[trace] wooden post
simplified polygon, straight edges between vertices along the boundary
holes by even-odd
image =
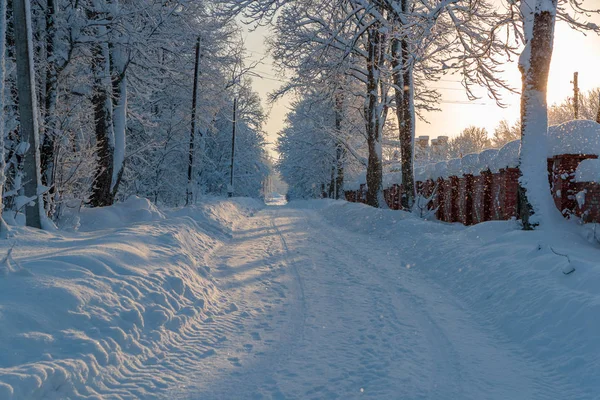
[[[599,98],[599,104],[596,117],[596,122],[599,123],[600,123],[600,90],[598,94]]]
[[[191,125],[188,160],[188,180],[186,192],[186,205],[190,205],[193,200],[193,169],[195,150],[195,137],[196,131],[197,109],[198,86],[199,76],[200,52],[200,37],[198,37],[195,50],[196,55],[194,75],[193,92],[191,116]]]
[[[579,97],[578,76],[578,72],[574,72],[573,84],[574,86],[574,100],[573,98],[574,106],[574,119],[579,119]]]
[[[235,151],[236,130],[237,110],[237,98],[235,98],[233,106],[232,141],[231,161],[230,170],[230,184],[228,190],[228,196],[233,198],[234,190],[234,173]]]

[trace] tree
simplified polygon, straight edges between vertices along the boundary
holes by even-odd
[[[459,136],[454,138],[449,141],[449,148],[450,156],[456,158],[462,158],[465,154],[478,153],[487,148],[491,147],[491,142],[488,136],[488,131],[484,128],[471,126],[464,129]]]
[[[25,186],[25,195],[26,225],[32,227],[42,229],[43,204],[40,199],[42,193],[40,169],[39,134],[37,100],[35,93],[35,74],[33,62],[33,47],[30,4],[28,0],[14,0],[13,5],[13,10],[17,71],[17,80],[19,104],[20,128],[21,136],[27,139],[27,149],[25,153],[24,169],[26,181]]]
[[[451,69],[460,69],[469,98],[474,98],[471,88],[474,83],[487,86],[492,96],[499,101],[499,89],[509,88],[505,81],[498,78],[499,59],[513,53],[514,49],[501,40],[496,29],[499,19],[487,1],[462,1],[394,0],[372,1],[366,0],[338,1],[331,3],[263,0],[253,1],[220,1],[225,4],[225,13],[234,14],[242,13],[252,20],[271,20],[282,10],[277,19],[278,37],[274,55],[276,60],[285,59],[282,66],[300,74],[307,64],[312,65],[312,74],[305,74],[289,86],[314,85],[316,80],[332,75],[332,71],[344,73],[364,83],[365,106],[363,111],[367,135],[370,142],[367,163],[367,203],[375,206],[385,204],[381,201],[381,133],[390,107],[395,107],[398,123],[403,173],[403,184],[408,190],[402,202],[409,209],[414,197],[414,130],[416,109],[415,100],[420,93],[436,100],[436,95],[424,88],[416,88],[415,83],[433,79]],[[394,88],[396,101],[391,101],[389,91]],[[420,72],[426,78],[420,81],[417,76]],[[432,108],[430,100],[423,106]]]
[[[579,114],[581,119],[592,120],[597,121],[598,114],[600,110],[600,88],[596,88],[579,95]],[[548,122],[550,126],[559,124],[570,121],[574,119],[573,103],[569,97],[562,102],[557,104],[553,104],[548,110]]]
[[[6,51],[5,47],[6,39],[6,14],[7,10],[6,5],[6,0],[0,0],[0,238],[6,239],[8,235],[8,228],[2,216],[2,212],[4,208],[3,199],[2,195],[4,186],[6,180],[5,175],[5,158],[4,145],[5,125],[4,112],[5,70],[5,55]]]
[[[94,42],[92,49],[92,68],[94,80],[92,101],[94,113],[97,154],[97,166],[93,182],[90,204],[94,207],[109,206],[113,204],[112,186],[114,166],[115,146],[115,137],[113,121],[112,85],[110,63],[110,52],[108,38],[108,29],[105,21],[110,21],[111,17],[107,6],[103,1],[98,0],[87,10],[89,21],[95,21]]]
[[[382,135],[391,101],[389,83],[383,78],[390,75],[386,70],[389,65],[387,54],[389,43],[388,36],[381,21],[368,13],[366,8],[351,2],[339,2],[330,3],[305,3],[296,7],[285,8],[278,19],[273,51],[276,62],[283,69],[291,69],[297,74],[283,90],[307,88],[318,86],[333,100],[339,93],[340,81],[345,82],[347,97],[360,97],[363,104],[358,112],[362,115],[368,151],[366,159],[358,158],[367,167],[367,203],[375,207],[384,206],[382,180]],[[343,145],[354,157],[358,152],[346,141]],[[334,170],[331,178],[335,180]]]
[[[338,164],[338,146],[333,135],[323,135],[323,130],[334,131],[340,129],[338,117],[335,106],[329,98],[324,98],[317,92],[303,94],[302,98],[292,103],[292,110],[286,115],[286,126],[279,134],[277,142],[277,150],[280,155],[277,167],[283,179],[289,186],[289,194],[291,198],[321,198],[324,192],[330,197],[335,197],[335,188],[336,182],[331,180],[332,170],[335,170]]]
[[[521,148],[519,161],[521,173],[519,192],[519,209],[524,229],[529,230],[544,222],[549,223],[560,215],[553,202],[547,177],[547,141],[548,121],[547,98],[547,87],[550,64],[553,50],[554,30],[557,17],[576,29],[600,32],[600,26],[579,21],[568,13],[564,5],[568,5],[578,14],[589,15],[592,11],[583,9],[582,3],[575,0],[562,0],[560,8],[557,0],[521,0],[519,7],[522,22],[524,49],[519,59],[519,67],[522,77],[521,112]],[[511,8],[516,6],[511,3]]]
[[[501,148],[506,144],[512,141],[517,140],[520,138],[521,127],[519,122],[512,126],[510,126],[507,120],[501,120],[496,128],[495,128],[492,140],[491,141],[492,146],[496,148]]]

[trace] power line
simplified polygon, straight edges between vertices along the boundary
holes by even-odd
[[[440,87],[430,87],[430,89],[443,90],[461,91],[464,91],[464,88],[458,88]]]
[[[485,106],[489,105],[488,103],[484,103],[478,102],[480,103],[469,101],[463,101],[455,100],[457,101],[449,100],[444,100],[439,102],[442,104],[451,104],[474,105]]]

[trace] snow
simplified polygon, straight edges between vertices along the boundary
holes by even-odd
[[[487,149],[478,154],[466,154],[463,158],[418,165],[415,166],[415,177],[417,181],[424,181],[429,179],[436,180],[440,178],[446,179],[452,176],[460,176],[468,174],[477,175],[489,169],[493,173],[497,173],[502,169],[519,167],[519,156],[521,148],[521,140],[516,140],[506,144],[500,149]],[[542,150],[548,158],[563,154],[595,154],[600,156],[600,125],[594,121],[582,120],[575,120],[556,126],[549,127],[548,133],[548,150]],[[395,163],[385,169],[383,181],[384,188],[401,183],[401,175]],[[345,185],[345,190],[358,190],[361,184],[366,184],[366,171],[355,177],[351,177]],[[540,147],[541,142],[537,141],[536,148]]]
[[[479,154],[466,154],[461,160],[461,173],[464,175],[478,175],[481,170],[479,158]]]
[[[531,226],[546,225],[552,228],[558,228],[564,221],[560,212],[556,207],[549,188],[547,158],[551,147],[549,136],[546,96],[546,92],[529,89],[524,95],[525,107],[527,114],[524,119],[524,134],[522,138],[519,155],[519,164],[521,175],[519,179],[520,185],[526,190],[527,200],[534,212],[529,221]]]
[[[479,172],[489,170],[491,171],[495,166],[494,162],[500,150],[494,149],[488,149],[483,151],[479,155],[479,167],[478,165]]]
[[[381,254],[376,258],[375,249],[365,255],[373,254],[370,266],[375,274],[399,264],[397,284],[408,279],[423,279],[432,286],[438,301],[428,303],[433,307],[449,307],[453,304],[497,334],[501,342],[517,344],[516,352],[535,364],[520,370],[524,374],[535,372],[541,374],[527,390],[542,390],[540,393],[513,391],[506,394],[506,398],[546,398],[593,399],[600,391],[597,369],[600,365],[600,343],[597,339],[598,322],[594,316],[600,311],[600,271],[596,268],[599,248],[596,238],[591,238],[592,244],[583,238],[580,231],[549,232],[545,231],[524,232],[513,222],[488,222],[469,227],[426,222],[404,212],[377,210],[358,204],[333,204],[320,212],[330,225],[337,226],[364,237],[375,237]],[[451,326],[457,321],[440,309],[437,316],[449,324],[441,327],[440,336],[454,333],[455,337],[447,337],[458,358],[465,357],[460,341],[468,341],[472,334],[469,326]],[[473,387],[469,375],[479,368],[492,368],[497,374],[493,379],[501,380],[516,364],[503,366],[499,359],[495,366],[465,365],[463,359],[454,366],[461,374],[464,389]],[[441,398],[501,398],[494,390],[476,397],[448,392]],[[565,276],[561,271],[569,262],[551,250],[570,255],[572,266],[577,268],[573,275]],[[414,281],[403,289],[417,296],[425,303],[431,294],[417,291]],[[544,394],[542,388],[546,384],[549,391]],[[549,380],[544,384],[543,374]],[[441,358],[442,365],[447,352]]]
[[[578,166],[576,170],[575,177],[575,182],[593,182],[600,183],[600,159],[584,159]]]
[[[286,205],[283,196],[275,196],[267,208],[255,200],[204,198],[198,207],[160,210],[146,200],[134,197],[121,205],[82,212],[79,232],[51,232],[15,227],[11,241],[0,241],[0,399],[147,399],[320,398],[529,399],[595,399],[600,389],[597,373],[600,363],[597,314],[600,310],[600,271],[596,268],[599,248],[593,230],[573,224],[563,231],[522,231],[514,221],[492,221],[469,227],[426,221],[408,212],[385,210],[334,200],[292,202]]]
[[[223,334],[202,331],[208,319],[219,313],[224,301],[208,271],[204,258],[228,238],[225,233],[244,217],[262,207],[258,202],[245,200],[209,200],[199,208],[161,212],[144,199],[133,198],[122,204],[104,209],[86,210],[81,214],[81,229],[78,233],[50,232],[21,227],[13,228],[11,241],[0,242],[0,254],[6,255],[0,268],[0,355],[0,399],[131,398],[155,398],[154,392],[177,383],[187,364],[197,358],[196,367],[202,365],[202,357]]]
[[[132,196],[123,202],[118,203],[111,207],[93,208],[88,208],[82,209],[79,217],[81,226],[80,231],[91,231],[111,228],[124,227],[133,223],[148,222],[156,221],[165,219],[165,215],[154,206],[148,199]]]
[[[450,159],[452,160],[448,160],[447,164],[446,175],[444,178],[448,178],[454,176],[461,176],[462,174],[462,170],[461,159]]]
[[[356,191],[360,189],[361,184],[366,184],[366,170],[364,170],[352,175],[349,173],[344,181],[344,190],[352,190]]]
[[[447,163],[446,161],[442,161],[435,164],[434,171],[432,178],[433,179],[445,178],[447,175]]]
[[[548,134],[548,158],[562,154],[591,154],[600,155],[600,124],[594,121],[586,120],[574,120],[555,126],[549,127]]]
[[[492,172],[497,172],[501,169],[512,168],[518,167],[519,163],[519,153],[521,144],[520,140],[515,140],[504,145],[498,152],[494,160],[491,164],[493,164]]]

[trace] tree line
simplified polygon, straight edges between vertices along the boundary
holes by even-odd
[[[232,124],[233,102],[237,99],[235,195],[258,195],[269,169],[262,126],[266,117],[257,94],[252,90],[240,27],[233,19],[219,16],[216,2],[199,0],[138,0],[126,2],[115,0],[0,0],[1,119],[0,172],[0,182],[3,186],[4,215],[8,220],[19,219],[26,209],[28,225],[36,226],[59,221],[65,208],[106,206],[133,194],[147,197],[158,203],[174,206],[192,202],[205,193],[227,194],[231,174]]]
[[[367,204],[376,207],[385,207],[382,184],[385,146],[391,144],[399,148],[404,194],[402,200],[403,209],[411,209],[415,199],[414,166],[415,140],[415,119],[421,117],[421,110],[436,110],[441,95],[428,85],[450,74],[458,75],[469,98],[474,99],[473,87],[484,86],[491,97],[501,106],[504,90],[515,91],[502,77],[503,68],[509,59],[518,57],[522,79],[519,136],[522,140],[521,152],[520,211],[525,227],[530,229],[552,213],[550,191],[539,187],[546,182],[546,162],[538,148],[544,145],[548,124],[546,96],[549,67],[553,48],[554,28],[557,20],[565,22],[575,29],[598,34],[600,28],[588,19],[599,11],[592,8],[592,1],[566,0],[510,0],[499,5],[487,0],[336,0],[327,2],[291,0],[221,0],[228,15],[241,15],[252,21],[275,23],[270,49],[279,68],[290,75],[290,81],[274,97],[292,91],[298,98],[280,140],[280,151],[284,152],[280,163],[283,175],[301,174],[289,166],[289,161],[300,156],[290,153],[292,137],[300,137],[310,124],[316,125],[324,137],[320,153],[325,154],[330,164],[319,172],[322,180],[329,181],[334,189],[343,178],[345,169],[366,168]],[[302,140],[296,140],[300,155],[306,147]],[[305,113],[310,104],[313,110],[312,115]]]

